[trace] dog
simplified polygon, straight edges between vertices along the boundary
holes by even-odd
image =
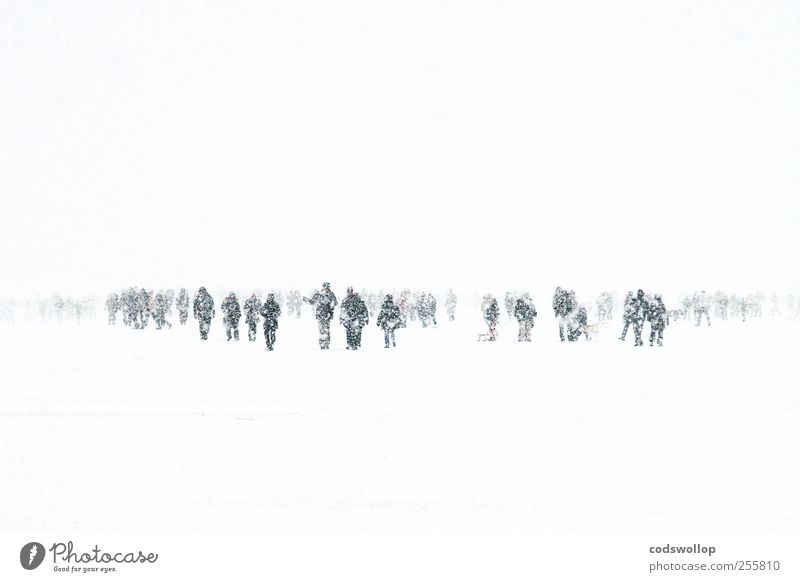
[[[598,336],[600,327],[596,322],[592,324],[588,324],[584,327],[583,332],[585,335],[587,341],[590,341]]]

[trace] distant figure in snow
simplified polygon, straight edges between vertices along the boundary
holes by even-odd
[[[134,297],[135,293],[134,288],[130,287],[124,290],[123,291],[120,296],[121,307],[123,318],[123,324],[127,326],[134,326],[135,301]]]
[[[237,297],[235,293],[231,292],[221,304],[221,309],[223,313],[223,321],[226,331],[227,340],[230,341],[232,336],[237,342],[239,339],[239,331],[238,327],[241,316],[241,308]]]
[[[434,296],[426,292],[422,292],[417,301],[417,314],[423,327],[427,327],[430,325],[436,326],[436,300]]]
[[[518,342],[531,342],[531,332],[537,312],[533,303],[528,294],[525,293],[516,300],[514,311],[514,316],[517,320],[519,325]]]
[[[189,310],[190,302],[189,296],[185,288],[181,288],[181,289],[176,299],[176,304],[179,314],[179,320],[181,325],[185,325],[188,319],[188,314]]]
[[[346,330],[347,349],[352,350],[357,350],[361,345],[361,339],[363,327],[368,325],[369,315],[367,307],[365,303],[358,294],[354,292],[353,287],[347,287],[347,294],[342,302],[340,310],[340,324],[344,326]]]
[[[614,298],[609,292],[602,292],[597,300],[598,314],[598,320],[603,321],[607,321],[612,319],[613,315]]]
[[[504,299],[505,307],[509,320],[512,318],[515,309],[516,299],[515,294],[510,291],[507,291]]]
[[[449,320],[454,322],[455,316],[455,311],[457,303],[457,297],[455,293],[451,287],[448,291],[445,301],[445,304]]]
[[[723,320],[727,320],[728,316],[728,305],[729,301],[727,295],[723,291],[719,290],[715,293],[714,300],[716,307],[715,312],[715,316]]]
[[[161,329],[165,326],[172,328],[171,323],[167,321],[166,316],[169,307],[168,298],[164,291],[160,290],[154,297],[154,303],[153,318],[156,323],[157,329]]]
[[[705,315],[708,327],[710,325],[710,319],[709,315],[710,305],[710,297],[707,295],[705,290],[702,290],[700,294],[697,298],[695,307],[696,313],[696,326],[700,326],[703,315]]]
[[[385,348],[389,348],[391,343],[391,347],[396,347],[395,336],[395,330],[400,327],[403,327],[403,317],[399,307],[393,303],[393,298],[391,294],[387,294],[381,307],[377,320],[377,325],[384,330]]]
[[[299,291],[293,290],[288,293],[287,300],[287,315],[291,317],[293,315],[297,318],[301,318],[302,308],[302,297]]]
[[[108,325],[116,325],[116,313],[120,310],[121,306],[120,297],[115,293],[111,293],[108,297],[105,303],[106,310],[108,311]]]
[[[402,318],[405,320],[411,319],[411,313],[412,311],[411,306],[412,300],[411,295],[411,291],[408,289],[403,289],[400,294],[398,301],[396,304],[400,310]]]
[[[61,322],[63,318],[65,304],[64,300],[61,296],[57,294],[53,296],[52,303],[52,307],[56,317],[57,321]]]
[[[136,308],[138,315],[138,323],[139,321],[138,329],[145,329],[148,323],[150,315],[150,294],[142,287],[137,295]]]
[[[211,322],[215,314],[214,302],[212,297],[207,291],[205,287],[200,287],[194,300],[193,309],[193,316],[198,320],[200,332],[201,340],[207,340]]]
[[[281,314],[281,306],[276,302],[274,293],[269,293],[266,299],[261,306],[260,313],[263,318],[264,334],[266,342],[266,347],[268,351],[273,351],[274,344],[276,340],[276,333],[278,326],[278,319]]]
[[[683,318],[688,319],[693,316],[695,305],[695,299],[687,295],[682,301],[683,309]]]
[[[167,291],[163,291],[164,296],[166,305],[166,314],[172,317],[172,306],[175,299],[175,295],[174,290],[170,289],[165,290]]]
[[[262,305],[258,297],[253,293],[244,303],[245,320],[248,326],[248,341],[256,341],[257,335],[257,326]]]
[[[662,300],[661,295],[656,294],[654,300],[649,306],[647,312],[647,318],[651,326],[649,341],[651,348],[656,340],[658,346],[663,346],[663,334],[665,327],[669,324],[669,320],[666,308]]]
[[[320,349],[326,350],[330,348],[330,323],[333,318],[334,310],[338,303],[336,296],[332,291],[328,282],[323,282],[321,290],[315,291],[311,298],[303,297],[304,301],[313,305],[315,310],[315,316],[317,320],[319,329],[319,341]]]
[[[494,341],[498,338],[497,326],[500,316],[500,311],[497,300],[490,294],[487,294],[483,299],[482,306],[483,316],[484,320],[488,327],[488,341]]]

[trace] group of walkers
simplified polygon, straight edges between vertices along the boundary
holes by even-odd
[[[589,339],[589,335],[585,333],[588,322],[588,314],[585,306],[578,303],[575,291],[562,289],[561,286],[557,287],[553,297],[552,307],[558,322],[559,328],[559,337],[562,342],[566,340],[572,342],[577,341],[583,334],[586,339]]]
[[[348,287],[340,309],[339,322],[346,330],[346,349],[355,351],[361,347],[363,328],[369,324],[370,312],[366,302],[362,298],[352,287]],[[330,287],[330,283],[324,282],[321,289],[314,292],[310,298],[303,297],[303,301],[311,304],[314,308],[314,313],[318,323],[320,348],[326,350],[330,348],[330,323],[334,316],[334,309],[337,304],[337,299]],[[395,330],[405,326],[405,320],[399,307],[394,303],[392,294],[386,294],[377,317],[376,325],[384,331],[384,348],[396,347]],[[432,317],[435,325],[435,315],[426,314],[425,317]],[[433,309],[435,314],[435,301]]]
[[[110,325],[115,325],[117,312],[121,312],[124,324],[136,329],[145,329],[152,319],[157,329],[169,328],[173,325],[167,320],[172,313],[173,303],[178,311],[181,324],[185,324],[188,318],[189,298],[186,288],[182,288],[176,298],[172,289],[155,292],[142,288],[137,291],[134,287],[129,287],[120,294],[114,293],[110,294],[106,300],[105,306],[107,311]]]
[[[201,341],[207,341],[212,321],[216,315],[215,301],[205,287],[200,287],[191,302],[185,288],[175,297],[173,290],[154,292],[143,289],[138,291],[131,287],[119,295],[113,292],[106,300],[109,325],[115,325],[118,311],[122,313],[124,324],[136,329],[144,329],[152,318],[158,330],[172,325],[168,320],[174,304],[178,311],[181,325],[187,323],[190,304],[193,316],[198,322]],[[239,341],[239,326],[243,315],[248,329],[248,341],[256,341],[259,321],[263,322],[263,331],[267,350],[273,351],[276,340],[279,319],[282,313],[280,302],[275,293],[268,293],[263,303],[254,292],[241,304],[235,292],[229,292],[220,305],[227,340]],[[292,291],[287,298],[290,314],[299,316],[301,309],[297,301],[311,304],[318,327],[320,350],[330,349],[331,335],[330,328],[338,301],[328,282],[324,282],[309,298]],[[339,309],[339,322],[346,330],[347,350],[358,350],[361,346],[363,329],[370,322],[370,309],[359,293],[349,286]],[[395,304],[391,294],[385,294],[377,316],[377,324],[384,332],[385,348],[396,347],[395,330],[406,325],[406,320],[399,306]],[[432,295],[422,293],[424,301],[418,309],[419,316],[424,326],[435,323],[435,300]]]
[[[740,317],[742,321],[746,321],[747,317],[762,317],[762,307],[765,297],[760,293],[756,293],[747,295],[727,294],[722,291],[717,291],[713,296],[704,290],[685,296],[682,302],[683,309],[680,315],[688,319],[693,319],[696,326],[700,326],[704,319],[707,326],[711,324],[710,315],[713,305],[715,317],[724,320],[729,318]],[[779,312],[779,301],[777,295],[773,295],[772,304],[773,304],[772,313],[774,315]],[[794,296],[790,294],[789,298],[793,304]]]
[[[286,297],[287,315],[299,317],[304,304],[309,305],[317,322],[319,348],[327,351],[331,344],[331,325],[338,307],[340,325],[344,327],[347,349],[355,351],[361,347],[363,330],[372,319],[384,333],[384,348],[396,347],[396,330],[406,327],[408,321],[418,320],[423,328],[437,326],[437,301],[432,293],[402,290],[396,303],[392,294],[365,292],[359,293],[349,286],[340,304],[328,281],[308,297],[291,290]],[[619,339],[625,341],[629,328],[633,328],[634,346],[644,345],[643,331],[646,323],[650,324],[649,345],[663,346],[664,332],[671,319],[690,318],[698,325],[711,323],[710,313],[715,306],[715,316],[725,318],[730,314],[761,314],[760,304],[763,297],[758,294],[744,298],[717,292],[713,297],[702,290],[684,299],[683,309],[668,311],[660,294],[650,295],[641,290],[628,292],[623,305],[623,328]],[[190,311],[198,323],[201,340],[207,340],[212,320],[216,317],[215,302],[205,287],[200,288],[191,300],[185,287],[177,293],[170,289],[156,291],[129,287],[119,294],[111,293],[106,300],[109,324],[114,325],[120,312],[124,324],[135,329],[143,329],[152,324],[157,329],[170,328],[174,308],[181,326],[187,323]],[[267,350],[274,350],[284,297],[278,292],[269,292],[263,302],[255,292],[241,302],[235,292],[230,292],[219,305],[227,341],[240,340],[239,327],[242,317],[247,327],[248,341],[257,341],[259,323],[262,327]],[[598,324],[590,324],[588,308],[577,300],[575,291],[557,287],[553,296],[552,309],[557,322],[560,342],[576,342],[582,337],[589,341],[597,332]],[[509,319],[516,320],[518,327],[517,342],[530,342],[538,312],[529,294],[509,291],[505,296],[505,309]],[[497,341],[502,308],[490,293],[482,297],[480,308],[488,332],[479,334],[479,339]],[[598,322],[611,320],[615,301],[612,293],[603,292],[595,302]],[[453,321],[458,300],[454,291],[449,289],[444,302],[448,320]]]
[[[624,341],[629,326],[633,326],[636,346],[643,345],[642,334],[644,323],[649,322],[651,326],[650,345],[663,346],[663,332],[669,321],[668,313],[660,295],[649,297],[640,289],[635,296],[631,291],[626,297],[623,317],[624,327],[620,339]],[[560,341],[574,342],[583,336],[588,342],[596,332],[597,324],[590,324],[588,311],[586,307],[578,302],[575,291],[564,289],[559,286],[554,293],[552,303],[553,312],[557,321]],[[505,297],[505,305],[509,319],[515,318],[519,324],[518,342],[531,342],[531,331],[538,313],[528,293],[516,294],[509,291]],[[479,338],[494,342],[498,336],[497,327],[500,317],[500,311],[497,300],[490,294],[483,297],[481,308],[489,333],[480,334]],[[613,296],[605,291],[597,300],[599,322],[611,319],[614,303]]]
[[[223,315],[223,324],[225,328],[227,340],[239,341],[239,324],[241,320],[243,307],[245,319],[248,329],[248,341],[256,341],[259,317],[263,318],[263,329],[267,350],[273,351],[278,325],[278,319],[281,314],[281,307],[276,301],[274,293],[269,293],[263,303],[254,293],[240,306],[238,297],[235,292],[231,292],[223,301],[220,307]],[[207,340],[211,322],[215,315],[215,307],[213,299],[205,287],[200,287],[193,303],[193,316],[198,320],[201,340]]]
[[[534,304],[529,294],[525,293],[517,295],[507,291],[505,298],[505,304],[509,319],[513,317],[517,320],[519,328],[518,335],[518,342],[530,342],[535,319],[538,314]],[[488,333],[479,335],[479,339],[484,339],[488,341],[495,341],[499,338],[497,328],[500,318],[501,312],[496,298],[491,294],[487,294],[482,298],[481,309],[484,321],[488,328]]]
[[[634,335],[634,346],[643,346],[642,333],[645,322],[650,322],[649,346],[653,346],[655,342],[659,346],[663,346],[663,333],[669,322],[668,313],[660,294],[656,294],[651,298],[645,295],[644,291],[640,289],[635,294],[631,291],[627,293],[624,304],[623,323],[623,329],[619,339],[625,341],[626,336],[629,326],[633,325]]]

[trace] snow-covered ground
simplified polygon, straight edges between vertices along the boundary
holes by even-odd
[[[637,347],[618,341],[619,323],[603,329],[597,341],[561,344],[553,317],[543,312],[529,345],[516,343],[516,325],[503,319],[498,343],[474,341],[482,326],[476,309],[459,306],[459,320],[429,330],[412,325],[398,332],[398,349],[383,350],[381,333],[372,321],[359,352],[346,352],[343,327],[335,326],[332,351],[318,350],[314,320],[282,318],[275,352],[266,353],[260,329],[257,343],[225,341],[220,318],[214,319],[210,342],[199,342],[195,321],[163,331],[107,327],[102,319],[81,323],[22,323],[0,326],[0,458],[2,462],[0,525],[4,530],[134,531],[163,529],[344,530],[670,530],[717,528],[729,531],[797,529],[800,524],[800,434],[797,365],[797,325],[780,319],[719,322],[698,328],[680,321],[667,328],[664,348]]]

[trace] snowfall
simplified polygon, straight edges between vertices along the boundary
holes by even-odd
[[[257,340],[227,341],[219,316],[213,321],[209,342],[200,342],[195,320],[163,330],[107,326],[103,313],[83,322],[21,322],[0,325],[0,457],[3,461],[1,522],[5,531],[214,530],[303,531],[670,530],[700,529],[796,531],[800,514],[800,435],[797,363],[797,323],[776,316],[744,321],[712,319],[711,327],[678,320],[667,327],[663,349],[619,341],[620,321],[603,325],[594,341],[560,343],[555,318],[542,308],[530,344],[516,342],[516,323],[502,317],[499,342],[476,341],[484,326],[477,306],[463,303],[451,323],[439,312],[439,327],[423,329],[414,321],[397,333],[397,349],[383,349],[383,335],[371,320],[359,352],[346,351],[344,328],[334,324],[332,350],[320,351],[313,317],[281,318],[275,352],[266,352],[261,328]]]

